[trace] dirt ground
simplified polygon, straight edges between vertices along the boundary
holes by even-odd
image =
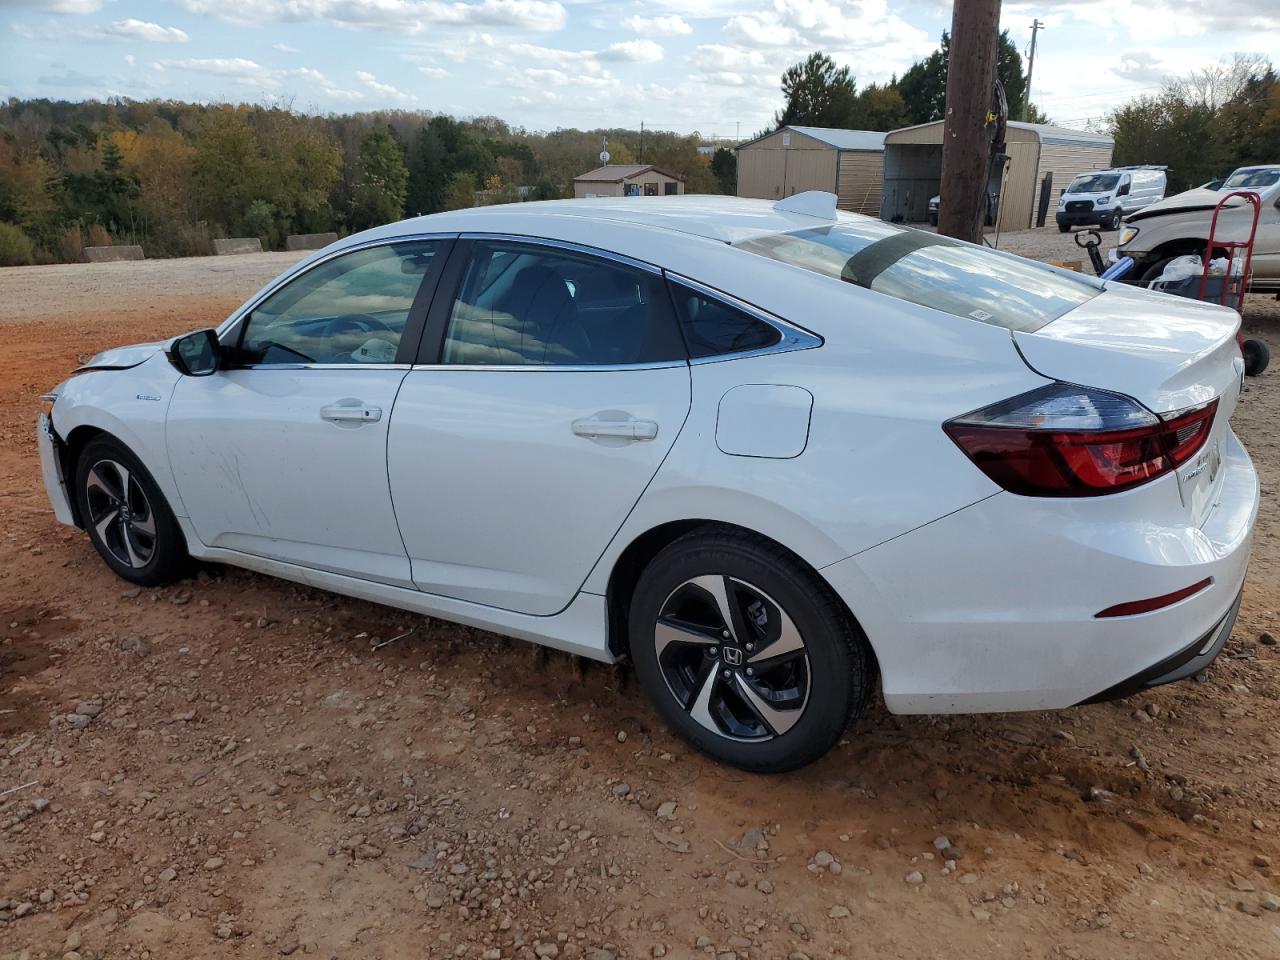
[[[37,396],[66,376],[79,355],[214,323],[290,260],[270,256],[0,270],[0,958],[70,957],[581,958],[1047,958],[1280,957],[1280,731],[1280,650],[1262,633],[1280,634],[1279,392],[1274,371],[1251,383],[1234,423],[1257,462],[1265,495],[1244,604],[1231,642],[1205,678],[1113,703],[1030,715],[895,719],[876,709],[821,763],[782,778],[750,777],[699,758],[663,729],[623,671],[540,654],[527,645],[240,571],[211,567],[174,589],[138,590],[113,577],[80,532],[55,524],[41,487],[33,435]],[[1280,347],[1280,303],[1258,297],[1249,302],[1249,324]],[[1040,231],[1014,240],[1056,257],[1061,237]],[[958,854],[950,867],[934,845],[942,836]]]

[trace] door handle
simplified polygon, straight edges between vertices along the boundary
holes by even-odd
[[[609,438],[635,441],[644,440],[654,440],[658,434],[658,425],[655,421],[631,418],[619,419],[604,419],[598,416],[594,416],[573,421],[572,428],[575,435],[589,439]]]
[[[382,412],[380,407],[365,404],[359,400],[345,399],[336,403],[323,406],[320,410],[320,417],[325,420],[336,423],[350,423],[375,422],[381,420]]]

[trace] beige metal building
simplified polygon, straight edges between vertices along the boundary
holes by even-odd
[[[801,192],[815,190],[836,193],[839,208],[875,216],[880,210],[882,165],[885,133],[878,132],[797,126],[786,126],[737,147],[737,192],[739,196],[775,200]]]
[[[1110,166],[1114,140],[1103,135],[1051,125],[1009,121],[1006,136],[1008,161],[1002,183],[997,176],[989,189],[999,196],[998,215],[1001,230],[1023,229],[1039,224],[1042,202],[1051,221],[1054,201],[1077,174]],[[894,130],[885,135],[883,193],[880,214],[884,220],[926,221],[929,199],[940,194],[943,121]]]
[[[678,195],[685,193],[683,178],[652,165],[632,165],[616,164],[601,167],[578,176],[574,181],[574,198],[637,196]]]

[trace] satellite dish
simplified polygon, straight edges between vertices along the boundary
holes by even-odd
[[[610,153],[606,150],[602,150],[600,154],[599,153],[599,158],[602,164],[607,165],[610,159]]]

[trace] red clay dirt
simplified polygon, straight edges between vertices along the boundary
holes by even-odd
[[[1277,733],[1280,654],[1258,636],[1280,633],[1280,542],[1276,539],[1280,403],[1275,372],[1251,382],[1235,424],[1259,465],[1265,500],[1244,604],[1232,640],[1203,683],[1184,683],[1115,703],[1018,716],[896,718],[877,708],[824,761],[796,774],[770,778],[745,775],[698,757],[662,728],[622,669],[583,665],[509,640],[232,569],[210,567],[177,587],[139,591],[112,576],[80,532],[55,523],[40,483],[33,433],[37,397],[73,369],[78,355],[217,322],[254,286],[199,300],[150,290],[93,311],[59,308],[59,285],[45,283],[43,309],[0,328],[0,958],[99,957],[619,958],[716,956],[722,960],[819,957],[1245,958],[1280,957],[1280,737]],[[1250,319],[1278,343],[1275,304],[1254,297]],[[942,835],[961,856],[950,870],[933,842]]]

